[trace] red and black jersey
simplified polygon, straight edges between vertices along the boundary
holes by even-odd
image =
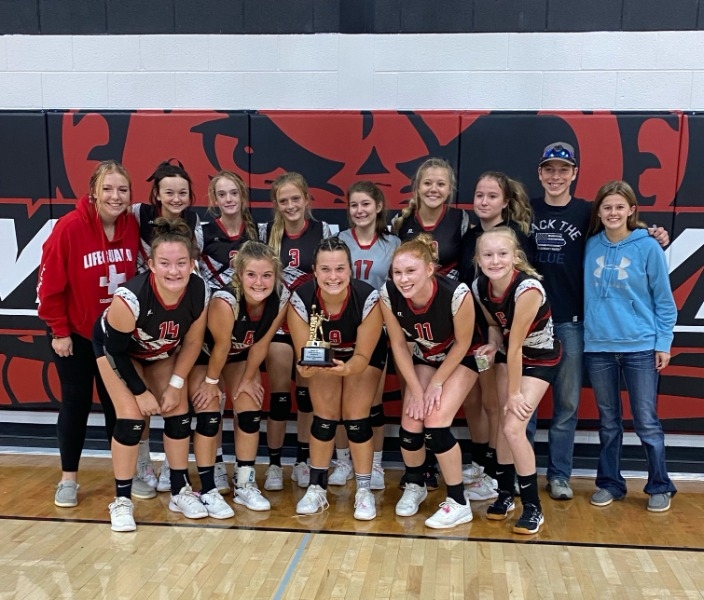
[[[387,281],[381,289],[381,299],[390,311],[394,314],[405,334],[407,341],[414,342],[413,354],[426,362],[437,364],[445,360],[448,352],[455,340],[454,323],[453,319],[462,304],[470,293],[467,285],[443,276],[436,276],[433,281],[433,294],[427,305],[422,307],[416,307],[400,293],[392,281]]]
[[[218,218],[213,220],[202,224],[203,246],[199,263],[200,274],[213,291],[223,289],[230,285],[234,271],[231,266],[231,262],[243,244],[251,239],[243,222],[240,230],[235,236],[230,236]]]
[[[219,290],[212,295],[211,302],[219,300],[226,302],[230,307],[235,317],[231,339],[231,346],[227,356],[235,356],[247,350],[266,334],[280,312],[286,305],[291,295],[286,288],[282,286],[281,293],[275,291],[266,299],[263,312],[258,318],[253,318],[247,308],[244,297],[238,299],[230,290]],[[206,331],[204,352],[209,355],[215,341],[210,330]]]
[[[430,234],[437,244],[439,269],[438,273],[454,279],[458,279],[457,265],[461,254],[462,246],[462,238],[469,226],[469,217],[465,211],[453,208],[446,205],[439,220],[433,225],[423,225],[418,216],[418,212],[414,212],[409,218],[405,219],[397,235],[403,242],[413,238],[422,233]]]
[[[331,233],[328,223],[312,220],[307,220],[302,231],[293,237],[284,231],[281,243],[280,258],[283,268],[283,280],[287,288],[292,291],[304,282],[312,278],[314,250],[322,239],[330,237]],[[273,223],[261,224],[259,233],[261,241],[268,244]]]
[[[124,301],[134,316],[136,323],[128,349],[128,354],[132,357],[145,361],[154,361],[166,358],[174,352],[192,325],[201,315],[208,302],[209,294],[206,284],[198,275],[191,273],[187,287],[178,303],[169,307],[159,296],[151,271],[136,276],[118,288],[113,296]],[[103,316],[103,331],[105,331],[106,310]]]
[[[513,279],[504,294],[500,297],[493,296],[491,282],[482,272],[472,285],[473,293],[480,304],[484,306],[495,322],[502,330],[505,347],[508,349],[511,328],[515,315],[516,302],[520,295],[530,289],[536,289],[542,294],[542,302],[522,346],[523,364],[533,366],[551,366],[559,363],[561,356],[561,348],[559,340],[554,336],[552,316],[550,306],[547,300],[545,290],[539,280],[521,271],[514,270]]]
[[[161,216],[161,206],[152,204],[140,203],[132,205],[132,211],[139,225],[140,239],[140,246],[137,258],[137,272],[142,273],[148,271],[148,261],[151,255],[151,245],[153,238],[154,220]],[[187,208],[181,213],[180,217],[184,220],[191,230],[198,255],[202,252],[203,246],[203,232],[199,217],[195,211],[191,208]]]
[[[290,301],[291,305],[302,320],[308,323],[313,304],[317,312],[322,313],[329,319],[322,322],[324,341],[330,342],[336,358],[353,355],[357,337],[357,330],[359,326],[374,308],[379,300],[379,293],[370,285],[360,280],[352,279],[348,288],[348,292],[342,309],[336,314],[330,314],[327,310],[314,280],[307,281],[296,289],[292,294]]]

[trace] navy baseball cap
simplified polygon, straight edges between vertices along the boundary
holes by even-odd
[[[574,147],[570,144],[565,142],[556,142],[546,146],[540,159],[539,166],[541,166],[545,163],[552,160],[556,160],[564,162],[572,166],[576,166],[577,164]]]

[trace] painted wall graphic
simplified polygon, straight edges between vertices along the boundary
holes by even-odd
[[[410,194],[410,179],[418,165],[429,156],[446,157],[458,170],[457,206],[470,210],[474,183],[484,170],[502,170],[526,184],[532,196],[541,194],[536,165],[545,144],[560,139],[576,146],[581,165],[574,195],[590,200],[604,181],[623,177],[635,187],[647,222],[666,226],[673,241],[667,251],[671,279],[679,311],[672,362],[661,382],[661,413],[668,431],[704,431],[704,298],[704,170],[700,167],[704,149],[704,116],[684,113],[503,113],[460,111],[406,112],[346,112],[95,111],[0,112],[0,366],[2,370],[0,409],[57,408],[58,383],[43,325],[36,315],[36,278],[41,249],[54,221],[72,209],[77,198],[86,192],[89,176],[98,161],[110,158],[121,160],[133,176],[133,201],[147,201],[149,185],[146,180],[160,160],[176,156],[192,175],[199,208],[205,214],[207,181],[218,169],[232,169],[250,184],[253,212],[258,222],[270,219],[269,186],[274,177],[287,170],[302,172],[311,186],[315,216],[345,228],[344,191],[355,179],[372,179],[384,189],[391,209],[402,208]],[[598,417],[590,390],[586,389],[579,417],[588,420]],[[541,405],[540,416],[549,418],[550,398]]]

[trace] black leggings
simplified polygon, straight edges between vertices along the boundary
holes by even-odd
[[[94,380],[105,417],[105,421],[108,443],[111,440],[116,418],[113,404],[100,377],[91,341],[74,333],[70,335],[73,343],[73,355],[66,357],[60,357],[52,350],[52,354],[60,380],[62,399],[57,422],[58,441],[61,458],[62,472],[77,472],[86,436],[88,418],[92,405]]]

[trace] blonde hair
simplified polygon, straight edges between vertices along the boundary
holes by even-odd
[[[413,194],[406,208],[402,209],[401,213],[392,220],[392,230],[397,235],[403,225],[404,221],[416,213],[420,205],[419,186],[426,170],[433,168],[441,168],[447,171],[450,188],[450,194],[448,195],[447,202],[451,200],[456,188],[456,179],[454,170],[448,161],[444,159],[435,157],[431,157],[422,163],[416,172],[415,176],[412,181],[412,188]]]
[[[277,256],[280,254],[282,240],[285,229],[285,223],[284,218],[278,208],[277,196],[279,191],[284,185],[291,184],[297,187],[306,200],[310,199],[308,185],[305,179],[301,174],[294,172],[288,172],[280,175],[272,182],[271,192],[272,208],[274,217],[273,224],[267,242],[274,250]],[[312,219],[312,214],[307,206],[305,213],[306,218]]]
[[[477,269],[482,270],[479,266],[479,257],[481,250],[481,245],[491,236],[501,236],[510,240],[513,246],[513,252],[516,260],[514,265],[515,269],[523,272],[541,281],[542,277],[528,261],[525,253],[520,244],[515,232],[510,227],[504,226],[498,226],[487,231],[481,234],[477,241],[474,259],[474,263]]]
[[[131,179],[127,171],[121,163],[115,160],[107,160],[99,163],[91,175],[89,182],[89,199],[96,203],[105,178],[108,174],[115,173],[121,175],[127,180],[131,197]]]
[[[220,212],[217,206],[216,185],[222,179],[226,179],[232,182],[238,189],[241,200],[240,214],[245,226],[248,238],[254,240],[258,239],[257,228],[249,210],[249,193],[248,188],[243,179],[237,174],[233,172],[225,170],[221,170],[210,181],[207,192],[208,194],[209,211],[213,214],[219,214]]]
[[[621,180],[615,180],[606,183],[600,188],[592,205],[588,234],[593,235],[605,228],[598,214],[601,205],[606,197],[610,195],[619,195],[627,202],[629,206],[635,209],[633,213],[627,218],[627,229],[631,231],[640,228],[647,228],[646,224],[639,220],[639,213],[637,201],[635,193],[631,186],[626,182]]]
[[[490,179],[496,182],[499,186],[508,205],[502,210],[502,217],[505,223],[512,221],[516,223],[524,234],[529,235],[531,231],[531,227],[533,218],[533,212],[526,188],[522,183],[507,176],[505,173],[496,171],[488,171],[481,174],[477,180],[477,184],[484,179]]]
[[[407,241],[402,243],[395,251],[392,258],[392,264],[396,257],[402,254],[412,254],[424,261],[427,264],[437,265],[438,261],[438,253],[437,242],[428,234],[423,233]]]
[[[243,289],[241,277],[246,267],[251,261],[258,260],[266,260],[270,262],[275,272],[276,289],[280,291],[282,266],[278,254],[268,245],[255,240],[249,240],[243,244],[231,262],[231,265],[234,270],[231,283],[232,289],[236,298],[240,299],[243,295]]]

